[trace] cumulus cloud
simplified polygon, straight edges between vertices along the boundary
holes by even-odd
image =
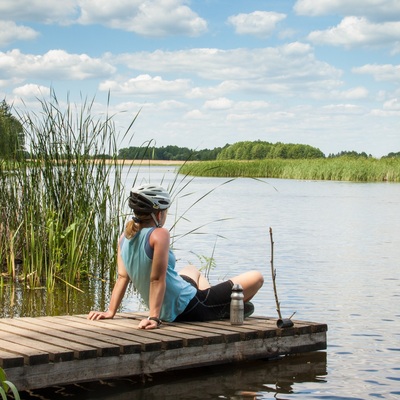
[[[40,79],[53,80],[57,79],[62,80],[80,80],[106,76],[116,71],[114,67],[100,59],[92,58],[85,54],[70,54],[63,50],[52,50],[42,55],[24,54],[17,50],[13,50],[5,53],[0,52],[0,71],[1,75],[5,76],[35,79]]]
[[[18,26],[15,22],[10,21],[6,21],[0,20],[0,46],[5,46],[16,40],[32,40],[38,37],[40,34],[33,29],[29,27],[21,25]]]
[[[61,1],[47,0],[2,0],[0,3],[0,15],[2,19],[6,20],[27,21],[31,21],[47,23],[58,23],[62,24],[69,23],[78,16],[78,0],[65,0]]]
[[[132,95],[130,94],[138,95],[171,94],[181,94],[189,89],[189,80],[179,79],[171,81],[164,80],[159,76],[152,77],[147,74],[143,74],[125,81],[109,80],[100,83],[99,88],[102,91],[110,91],[114,94]]]
[[[396,98],[386,101],[383,105],[383,108],[389,110],[400,111],[400,99]]]
[[[347,104],[333,104],[321,107],[322,112],[327,111],[328,115],[341,114],[360,114],[365,113],[365,110],[361,107],[357,105],[353,104],[345,103]]]
[[[199,109],[195,109],[188,112],[184,115],[184,119],[201,120],[206,119],[206,115],[201,111]]]
[[[290,87],[299,89],[309,82],[317,83],[322,81],[325,88],[333,87],[337,85],[342,72],[326,63],[316,59],[311,46],[297,42],[274,48],[248,49],[236,49],[226,50],[206,48],[174,51],[168,51],[142,52],[112,56],[107,54],[107,59],[124,65],[131,69],[156,73],[167,71],[178,74],[182,77],[197,76],[211,81],[221,81],[217,90],[224,91],[240,90],[246,87],[258,91],[285,88]],[[192,91],[191,95],[201,97],[204,87],[196,92]]]
[[[353,68],[352,72],[359,74],[368,74],[373,76],[376,81],[390,81],[396,84],[400,83],[400,65],[394,65],[388,64],[382,65],[372,64],[368,64],[361,67]]]
[[[316,44],[321,45],[326,44],[336,46],[344,46],[348,48],[358,46],[382,46],[393,45],[400,41],[400,22],[387,22],[379,24],[373,23],[363,17],[345,17],[337,26],[326,30],[310,32],[307,39]]]
[[[197,36],[203,33],[207,30],[207,22],[199,16],[187,6],[183,0],[117,0],[100,2],[97,0],[81,0],[81,16],[78,23],[85,24],[101,24],[116,29],[120,29],[146,36],[155,37],[180,35]]]
[[[155,37],[179,35],[198,36],[207,31],[207,22],[186,5],[186,0],[116,0],[110,1],[88,0],[65,0],[61,1],[47,0],[1,0],[0,5],[0,15],[3,20],[24,21],[32,21],[50,24],[70,25],[76,23],[86,25],[98,24],[115,29],[123,30],[136,33],[144,36]]]
[[[25,99],[33,99],[46,97],[50,95],[50,88],[45,86],[38,85],[32,84],[28,84],[18,87],[13,90],[13,94],[17,97],[19,97]]]
[[[366,16],[372,19],[383,20],[385,19],[394,21],[400,19],[400,2],[397,0],[335,0],[298,0],[294,7],[295,12],[300,15],[319,16],[332,14],[337,15],[341,15]]]
[[[205,109],[214,110],[227,110],[233,107],[233,101],[227,98],[219,98],[217,99],[209,100],[205,102],[204,107]]]
[[[236,15],[228,17],[228,23],[234,26],[236,33],[241,34],[254,35],[263,38],[270,36],[276,27],[277,23],[286,18],[286,15],[281,13],[262,11],[257,11],[247,14],[243,14],[243,13]]]

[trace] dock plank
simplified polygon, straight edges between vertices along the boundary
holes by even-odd
[[[40,350],[29,347],[11,342],[8,339],[4,340],[0,340],[0,349],[18,354],[22,356],[25,364],[30,365],[42,364],[46,363],[46,364],[50,361],[48,352],[40,351]]]
[[[6,334],[4,339],[10,344],[8,345],[14,344],[39,350],[39,351],[48,352],[49,360],[53,362],[65,361],[69,361],[73,359],[74,355],[73,351],[67,348],[55,345],[51,341],[43,342],[41,336],[32,332],[28,330],[17,327],[10,326],[5,324],[0,324],[0,331]]]
[[[152,339],[160,344],[163,349],[169,349],[183,346],[183,340],[174,336],[167,335],[159,330],[154,330],[148,331],[138,330],[136,325],[133,325],[132,322],[125,319],[113,320],[115,319],[94,321],[82,320],[70,316],[66,316],[62,323],[70,327],[84,329],[88,329],[94,332],[114,338],[117,338],[111,340],[117,340],[122,336],[131,340],[142,340],[147,341],[148,339]],[[121,329],[116,329],[117,326]]]
[[[43,335],[42,339],[46,341],[48,340],[52,343],[71,349],[74,353],[76,359],[81,359],[97,357],[97,349],[92,346],[84,345],[74,341],[75,337],[73,334],[67,333],[54,329],[49,328],[41,325],[37,325],[30,322],[26,319],[18,318],[12,319],[4,319],[2,323],[18,327],[24,328],[33,332]]]
[[[174,323],[163,323],[158,330],[139,330],[138,324],[145,314],[141,313],[118,313],[114,319],[94,321],[88,320],[86,315],[6,319],[0,320],[0,364],[7,374],[7,378],[17,386],[18,390],[26,390],[89,381],[163,372],[180,369],[227,363],[321,350],[326,349],[326,339],[327,325],[302,321],[294,321],[294,327],[282,329],[278,328],[276,319],[259,316],[247,318],[242,326],[232,326],[228,320],[206,322]],[[57,356],[65,350],[73,356],[69,361]]]
[[[0,367],[4,369],[5,368],[11,368],[16,367],[23,366],[24,362],[24,357],[20,354],[14,353],[10,351],[7,351],[3,349],[0,349]]]
[[[70,328],[60,324],[58,322],[51,319],[53,317],[39,317],[35,318],[30,318],[30,322],[37,325],[45,326],[49,328],[56,329],[62,332],[69,334],[72,341],[86,345],[96,347],[97,352],[97,356],[101,357],[114,356],[119,355],[120,350],[119,346],[106,341],[103,341],[101,336],[96,334],[95,332],[85,331]]]

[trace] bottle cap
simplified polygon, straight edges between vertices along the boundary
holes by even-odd
[[[243,291],[243,289],[241,285],[239,284],[234,284],[232,288],[232,291],[239,291],[237,292]]]

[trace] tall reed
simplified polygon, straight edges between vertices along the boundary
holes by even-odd
[[[221,177],[239,177],[301,179],[316,180],[331,180],[346,181],[369,182],[400,182],[400,159],[390,158],[377,159],[367,158],[369,159],[359,158],[339,157],[330,159],[305,159],[297,160],[275,159],[270,159],[250,161],[206,161],[198,163],[188,163],[180,167],[180,172],[186,174],[196,176]]]
[[[53,289],[56,281],[64,282],[69,288],[75,287],[81,277],[90,274],[105,278],[114,278],[117,240],[123,222],[120,214],[125,198],[121,181],[121,174],[124,164],[117,160],[117,142],[119,135],[116,130],[111,116],[93,117],[93,101],[84,100],[80,106],[72,105],[68,100],[65,106],[61,105],[53,92],[50,100],[40,100],[41,113],[26,112],[19,115],[32,159],[19,162],[11,162],[6,166],[0,167],[0,182],[3,189],[0,194],[0,259],[2,264],[7,266],[9,274],[14,275],[15,261],[19,261],[22,269],[19,273],[30,287],[45,286],[49,291]],[[104,154],[111,155],[111,160],[106,160]],[[124,135],[128,134],[135,118]]]

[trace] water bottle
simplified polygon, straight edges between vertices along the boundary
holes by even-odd
[[[230,307],[230,323],[233,325],[242,325],[244,320],[244,299],[243,290],[240,284],[234,284],[232,288],[231,300]]]

